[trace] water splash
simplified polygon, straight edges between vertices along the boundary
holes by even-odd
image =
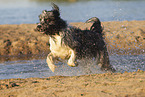
[[[80,65],[77,67],[71,67],[64,63],[59,62],[61,63],[56,64],[58,67],[54,73],[50,70],[46,63],[46,61],[45,59],[41,59],[39,60],[25,60],[9,61],[2,63],[0,63],[0,79],[18,78],[24,78],[37,77],[41,78],[53,76],[57,75],[68,76],[75,76],[91,74],[106,73],[102,71],[100,69],[96,64],[95,66],[95,59],[86,61],[86,59],[78,61]],[[119,55],[115,54],[110,56],[110,61],[113,66],[117,71],[117,72],[121,72],[123,73],[124,71],[131,72],[136,71],[139,69],[145,71],[145,54],[141,55]]]

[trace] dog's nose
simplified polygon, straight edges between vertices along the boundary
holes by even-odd
[[[38,23],[37,28],[41,28],[42,27],[40,23],[39,25]]]

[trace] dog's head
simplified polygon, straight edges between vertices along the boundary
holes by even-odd
[[[44,10],[43,9],[42,14],[39,15],[40,24],[39,22],[36,28],[36,30],[45,33],[43,34],[52,35],[58,34],[58,32],[65,28],[66,28],[67,25],[65,21],[60,18],[60,16],[59,7],[57,5],[53,4],[53,9],[50,11]]]

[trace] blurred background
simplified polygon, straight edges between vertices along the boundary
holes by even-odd
[[[97,17],[101,19],[101,21],[120,21],[129,20],[127,21],[134,20],[145,20],[145,0],[0,0],[0,24],[14,24],[33,23],[37,23],[38,21],[38,16],[42,11],[43,10],[51,10],[51,2],[53,2],[59,6],[60,8],[61,13],[61,17],[69,22],[85,22],[88,18],[93,17]]]

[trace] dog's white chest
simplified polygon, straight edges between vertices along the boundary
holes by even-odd
[[[50,43],[50,49],[52,54],[61,58],[64,59],[68,56],[70,55],[70,51],[69,53],[70,50],[71,49],[62,42],[62,37],[58,35],[55,35],[53,39],[51,36],[49,41]]]

